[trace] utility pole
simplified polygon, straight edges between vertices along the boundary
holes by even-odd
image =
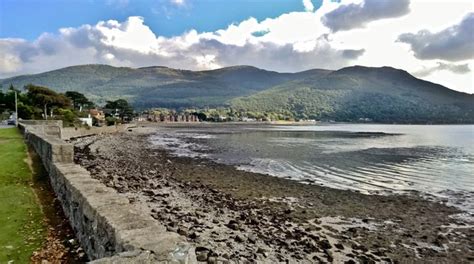
[[[17,91],[15,91],[15,126],[18,126],[18,108],[17,95]]]

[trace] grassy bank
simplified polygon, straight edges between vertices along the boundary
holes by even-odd
[[[28,263],[33,252],[38,249],[45,238],[45,232],[43,224],[43,215],[38,201],[32,188],[33,182],[32,172],[27,162],[27,148],[19,132],[16,128],[9,128],[7,129],[0,129],[0,263],[6,263],[12,259],[15,263]]]

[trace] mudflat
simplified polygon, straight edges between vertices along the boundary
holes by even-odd
[[[388,196],[360,194],[356,192],[300,183],[291,180],[238,170],[234,166],[219,164],[203,158],[186,158],[173,156],[165,150],[152,145],[149,141],[150,134],[160,133],[152,128],[137,128],[121,134],[93,136],[74,140],[75,148],[75,161],[90,171],[93,177],[112,187],[151,215],[170,231],[179,233],[195,245],[198,260],[211,263],[246,262],[276,263],[280,262],[299,263],[359,263],[385,262],[390,263],[469,263],[474,261],[474,226],[464,212],[444,204],[428,201],[416,196],[394,195]]]

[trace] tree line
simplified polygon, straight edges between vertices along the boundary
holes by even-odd
[[[0,113],[2,113],[2,119],[15,112],[15,93],[17,98],[18,119],[58,119],[63,120],[65,126],[81,125],[79,118],[88,117],[90,109],[99,107],[83,94],[75,91],[67,91],[64,93],[58,93],[46,87],[28,84],[21,90],[11,85],[4,91],[0,88]],[[131,120],[134,114],[133,109],[129,103],[123,99],[119,99],[114,101],[107,101],[103,107],[105,114],[109,121],[113,119],[114,123],[119,122],[125,122]]]

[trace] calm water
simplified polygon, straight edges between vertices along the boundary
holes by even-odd
[[[209,126],[205,127],[162,129],[152,139],[155,144],[163,146],[180,156],[205,156],[219,162],[236,165],[239,169],[268,174],[308,183],[368,193],[388,194],[397,193],[419,193],[426,197],[453,204],[470,212],[474,212],[474,125],[365,125],[345,124],[339,125],[296,126]]]

